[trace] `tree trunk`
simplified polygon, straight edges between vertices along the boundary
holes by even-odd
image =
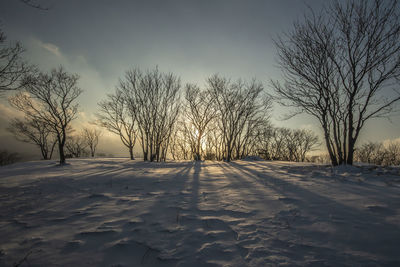
[[[150,147],[150,162],[153,162],[154,160],[153,150],[153,146],[151,142]]]
[[[133,153],[133,148],[131,145],[129,148],[130,159],[133,160],[135,159]]]
[[[201,136],[199,132],[199,135],[197,139],[196,149],[195,158],[196,161],[200,161],[201,159],[201,152],[200,154],[201,146]]]
[[[60,160],[59,161],[60,165],[61,165],[65,164],[65,160],[64,147],[61,143],[60,141],[59,144],[59,156]]]
[[[348,154],[346,164],[351,165],[353,165],[354,152],[355,140],[353,138],[349,138],[348,147]]]
[[[232,148],[231,150],[231,146],[228,142],[227,150],[226,161],[229,162],[231,161],[231,154]]]
[[[161,161],[160,160],[160,144],[157,144],[156,149],[156,153],[155,151],[156,156],[155,157],[157,162]]]
[[[333,166],[337,166],[338,164],[338,163],[337,159],[332,150],[331,145],[329,138],[329,132],[328,134],[327,129],[324,128],[325,135],[324,133],[324,135],[327,148],[331,161],[331,162]]]
[[[41,150],[41,152],[43,160],[47,160],[48,158],[48,153],[46,149],[42,146],[40,146]]]
[[[49,159],[51,159],[54,151],[55,146],[57,142],[53,142],[50,152],[50,154],[48,158]]]
[[[143,131],[141,131],[141,143],[143,154],[144,161],[147,161],[148,159],[147,146],[145,142],[145,139],[143,135]]]

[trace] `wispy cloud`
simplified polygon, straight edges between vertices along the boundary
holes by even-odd
[[[23,114],[15,109],[12,108],[4,102],[0,101],[0,125],[2,126],[0,129],[0,135],[8,135],[11,133],[7,132],[6,128],[9,124],[10,120],[13,118],[23,118]],[[2,145],[1,141],[0,143],[0,147]]]
[[[56,45],[51,43],[47,43],[42,41],[38,39],[33,40],[36,42],[38,46],[47,51],[51,53],[56,56],[61,57],[62,55],[62,54],[59,47]]]
[[[61,56],[61,53],[59,47],[53,44],[49,43],[43,43],[42,46],[43,48],[57,56]]]
[[[0,102],[0,113],[3,120],[4,117],[4,119],[8,118],[7,119],[15,117],[23,117],[23,114],[15,109],[14,109],[8,105],[4,103]]]

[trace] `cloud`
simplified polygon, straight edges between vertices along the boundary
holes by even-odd
[[[82,109],[86,112],[95,112],[97,108],[97,104],[111,89],[118,80],[116,76],[114,79],[105,78],[106,75],[100,73],[97,69],[85,55],[69,51],[57,46],[52,43],[46,42],[34,36],[30,36],[26,42],[28,60],[38,66],[38,68],[44,71],[48,71],[56,67],[61,65],[70,73],[77,73],[80,77],[77,85],[84,91],[78,100],[81,104]]]
[[[2,118],[19,117],[21,117],[23,114],[19,112],[15,109],[14,109],[5,103],[4,102],[0,102],[0,113]]]
[[[72,122],[73,127],[80,129],[85,128],[92,128],[101,129],[101,127],[100,127],[95,124],[94,123],[96,119],[94,114],[85,112],[86,111],[79,111],[77,115],[77,119]]]
[[[6,103],[4,99],[3,98],[0,102],[0,132],[1,134],[6,133],[7,133],[6,127],[7,127],[9,123],[12,118],[17,118],[22,119],[24,116],[25,115],[21,112],[11,107]]]
[[[37,45],[42,48],[49,52],[58,57],[62,57],[62,55],[59,47],[54,44],[50,43],[47,43],[35,38],[35,40],[34,40]]]

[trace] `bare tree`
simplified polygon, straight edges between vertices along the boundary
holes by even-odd
[[[297,155],[295,160],[298,161],[304,162],[306,159],[306,155],[307,153],[316,149],[316,147],[320,145],[318,136],[315,134],[310,130],[298,130],[294,132],[298,133],[296,134],[297,138],[296,141],[298,149],[295,151],[297,151]]]
[[[318,144],[318,136],[309,130],[299,129],[291,129],[282,127],[276,128],[269,124],[266,124],[257,134],[257,149],[259,153],[264,159],[271,160],[281,160],[303,162],[306,160],[307,153],[315,149]]]
[[[47,122],[45,122],[38,120],[34,120],[28,117],[23,120],[17,118],[12,120],[9,125],[8,130],[15,136],[17,140],[24,142],[33,144],[39,147],[41,152],[42,158],[45,160],[51,159],[57,140],[54,133]]]
[[[306,158],[306,154],[314,149],[318,144],[318,136],[313,133],[313,132],[309,130],[299,129],[293,130],[295,129],[280,128],[284,133],[284,150],[286,153],[283,158],[285,160],[300,162],[304,162]]]
[[[384,165],[388,166],[392,165],[393,166],[399,166],[400,164],[400,144],[399,142],[395,142],[391,141],[386,147],[384,155],[385,155],[385,159],[383,163]]]
[[[37,121],[48,125],[56,135],[58,145],[60,164],[65,164],[64,146],[67,139],[67,129],[70,125],[71,121],[76,118],[76,114],[78,110],[78,104],[75,103],[76,100],[83,91],[76,85],[79,78],[77,74],[68,74],[61,66],[57,69],[53,69],[49,74],[45,73],[40,73],[37,75],[29,75],[24,86],[25,92],[18,93],[16,96],[10,98],[10,104],[24,113],[29,120]]]
[[[282,127],[274,129],[272,136],[273,140],[272,145],[272,159],[275,160],[290,160],[289,152],[288,145],[289,140],[290,136],[290,129]]]
[[[213,100],[210,95],[209,91],[201,91],[197,85],[187,84],[185,90],[185,98],[186,102],[185,113],[185,119],[187,122],[189,128],[186,132],[193,136],[191,139],[193,142],[192,146],[193,156],[194,160],[201,160],[202,156],[202,142],[208,125],[213,118],[215,118],[215,111],[213,107]]]
[[[223,137],[223,133],[220,129],[219,120],[219,115],[216,120],[211,121],[211,122],[208,127],[206,139],[207,140],[206,147],[207,151],[206,152],[206,157],[209,159],[215,159],[220,161],[223,160],[225,152],[224,147]]]
[[[400,164],[400,142],[391,141],[387,144],[370,142],[364,144],[360,147],[358,147],[355,154],[358,161],[366,163],[380,165],[384,165],[388,166],[391,165],[395,166]]]
[[[213,121],[211,121],[207,128],[207,133],[205,137],[205,153],[204,158],[207,160],[222,160],[222,137],[216,122],[214,119]]]
[[[170,139],[169,150],[170,154],[174,160],[181,159],[185,160],[190,159],[192,158],[193,154],[193,147],[194,141],[192,137],[194,137],[192,135],[187,133],[187,128],[184,121],[179,121],[178,120],[177,125],[174,129]]]
[[[161,73],[157,68],[144,73],[138,69],[134,69],[126,72],[124,79],[120,80],[119,89],[124,92],[125,98],[129,100],[131,111],[135,116],[139,132],[139,135],[143,153],[144,160],[157,161],[165,161],[170,141],[179,112],[180,102],[179,98],[180,82],[179,78],[171,73]]]
[[[84,156],[86,156],[88,153],[86,149],[88,145],[86,142],[84,135],[70,135],[65,144],[65,145],[67,152],[67,156],[73,158],[71,157],[78,158]]]
[[[270,122],[266,123],[258,129],[257,130],[255,139],[258,145],[257,146],[257,153],[265,159],[268,160],[272,160],[273,158],[273,137],[275,129],[273,127]]]
[[[295,24],[293,32],[285,36],[289,40],[277,39],[276,44],[279,55],[279,65],[283,73],[285,83],[271,82],[283,104],[296,107],[298,112],[306,112],[318,119],[324,131],[324,140],[333,165],[353,163],[355,145],[361,131],[368,120],[389,115],[393,109],[395,103],[400,100],[400,95],[397,89],[400,72],[400,33],[399,6],[397,0],[384,1],[380,0],[370,1],[360,1],[352,0],[345,3],[337,1],[329,8],[324,9],[323,13],[318,15],[314,14],[305,17],[304,22]]]
[[[109,131],[119,136],[122,142],[129,150],[130,159],[134,161],[133,149],[136,142],[137,135],[135,127],[135,120],[133,111],[129,105],[129,101],[124,95],[122,91],[117,88],[115,94],[108,94],[107,99],[99,103],[100,110],[97,116],[99,125],[105,128]]]
[[[24,76],[34,69],[33,67],[28,65],[22,58],[24,50],[19,42],[15,43],[14,45],[10,45],[6,43],[6,36],[0,28],[0,95],[5,92],[11,90],[15,90],[21,88],[23,85]]]
[[[382,164],[385,158],[385,149],[382,143],[367,142],[369,143],[365,143],[360,147],[358,147],[356,154],[356,158],[361,162],[380,165]]]
[[[101,135],[101,131],[98,130],[93,128],[84,128],[82,132],[82,134],[86,143],[87,146],[90,150],[91,157],[94,157],[99,140],[99,139]]]
[[[215,75],[208,79],[209,92],[215,104],[215,108],[218,112],[218,124],[222,133],[223,149],[224,153],[223,158],[228,162],[234,158],[234,150],[236,147],[236,158],[243,156],[240,151],[246,151],[246,147],[247,141],[250,137],[253,131],[259,123],[266,118],[267,112],[270,108],[270,99],[266,96],[262,97],[263,86],[254,80],[249,83],[245,83],[240,80],[233,84],[225,78]]]
[[[184,109],[175,128],[170,151],[174,159],[192,159],[199,160],[203,159],[212,160],[228,160],[244,158],[249,155],[257,155],[259,146],[257,138],[260,128],[269,121],[269,113],[271,106],[271,97],[262,94],[263,86],[254,80],[249,83],[244,82],[240,80],[233,83],[224,78],[214,75],[208,81],[208,89],[203,91],[198,86],[191,84],[187,84],[185,88],[185,96]]]
[[[0,95],[6,91],[14,90],[22,88],[27,80],[23,78],[30,73],[37,71],[36,67],[28,64],[22,59],[22,55],[25,51],[19,41],[12,45],[6,44],[6,36],[0,28]],[[36,9],[44,10],[48,10],[48,8],[35,1],[29,0],[19,0],[24,4]]]

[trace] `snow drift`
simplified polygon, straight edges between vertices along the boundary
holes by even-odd
[[[332,168],[328,166],[284,162],[238,161],[229,163],[217,162],[184,162],[154,163],[134,161],[123,159],[77,159],[64,166],[56,166],[55,162],[46,161],[22,163],[0,168],[0,266],[9,266],[15,264],[22,266],[223,266],[312,265],[321,266],[400,265],[400,179],[396,170],[390,173],[372,171],[366,168]]]

